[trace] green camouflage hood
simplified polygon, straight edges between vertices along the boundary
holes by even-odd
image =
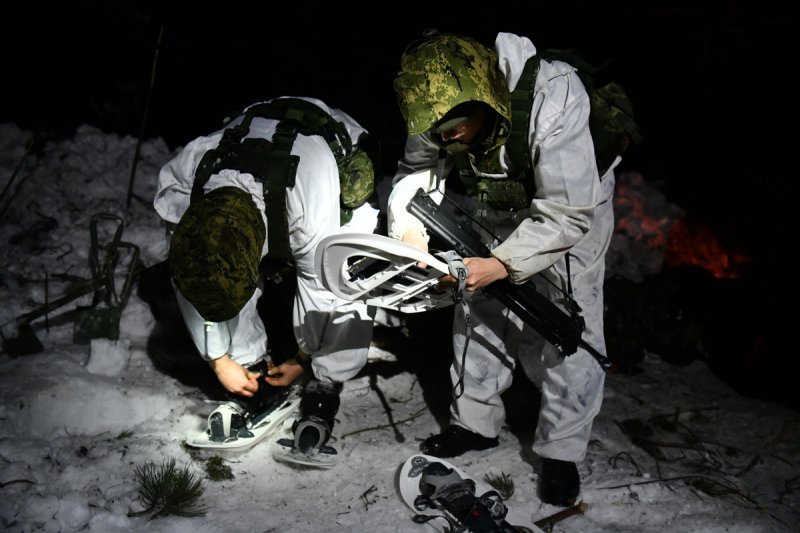
[[[342,206],[349,209],[359,208],[374,192],[374,172],[373,165],[368,154],[357,147],[352,154],[339,163],[341,202]]]
[[[408,133],[412,135],[426,132],[451,109],[464,102],[477,101],[485,103],[506,119],[510,120],[510,96],[506,79],[498,68],[497,54],[471,38],[452,35],[435,35],[412,49],[406,51],[401,58],[401,70],[394,82],[400,109],[406,122]]]
[[[180,220],[171,241],[168,260],[176,287],[187,300],[193,305],[204,319],[214,322],[222,322],[235,317],[253,294],[259,281],[259,266],[262,248],[266,237],[266,229],[260,212],[253,202],[249,193],[234,187],[223,187],[210,192],[198,201],[192,203]]]

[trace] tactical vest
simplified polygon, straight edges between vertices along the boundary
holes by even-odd
[[[196,171],[190,200],[195,201],[203,196],[203,189],[211,176],[227,168],[252,175],[263,185],[269,249],[268,258],[275,260],[290,260],[292,256],[289,245],[286,200],[286,187],[294,187],[299,157],[290,153],[297,134],[322,136],[328,144],[336,160],[340,179],[340,223],[344,224],[351,219],[353,210],[363,205],[374,191],[374,170],[367,154],[351,141],[345,126],[313,103],[298,98],[283,98],[254,105],[245,110],[241,123],[225,130],[218,146],[204,154]],[[247,138],[252,120],[257,117],[279,121],[271,141],[261,138]]]
[[[537,160],[531,160],[528,140],[530,119],[536,79],[542,57],[549,60],[555,59],[565,61],[576,68],[590,98],[591,109],[589,123],[599,176],[604,176],[616,158],[628,148],[631,141],[638,143],[642,138],[637,125],[633,120],[632,106],[624,90],[618,83],[611,82],[595,90],[593,76],[598,71],[572,50],[549,50],[528,59],[515,89],[511,94],[511,128],[505,144],[507,154],[514,169],[507,178],[495,179],[476,175],[468,152],[453,153],[456,168],[470,195],[475,196],[479,206],[500,210],[518,211],[529,206],[535,192],[533,170]]]

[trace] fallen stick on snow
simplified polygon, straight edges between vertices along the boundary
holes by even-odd
[[[582,501],[578,503],[560,511],[548,517],[546,517],[535,522],[534,525],[546,531],[550,532],[555,524],[565,519],[575,515],[585,513],[589,506]]]

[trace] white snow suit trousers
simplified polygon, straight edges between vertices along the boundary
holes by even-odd
[[[478,292],[466,294],[472,326],[464,371],[464,393],[451,406],[452,422],[488,437],[498,436],[505,419],[505,411],[500,395],[511,386],[513,372],[521,346],[525,345],[525,336],[533,334],[531,328],[491,296]],[[530,359],[536,368],[528,369],[541,393],[541,404],[533,449],[540,457],[576,462],[585,457],[593,420],[601,408],[605,374],[602,368],[586,350],[580,348],[572,355],[563,358],[553,346],[545,342],[543,351]],[[603,329],[603,282],[605,270],[604,259],[614,227],[612,200],[614,179],[613,173],[603,178],[604,196],[609,199],[598,207],[592,228],[570,252],[570,267],[573,295],[581,309],[587,326],[581,338],[599,352],[605,353]],[[454,362],[450,369],[453,384],[458,383],[465,340],[465,315],[461,306],[456,306],[454,322]],[[566,262],[563,258],[545,273],[550,279],[566,290]],[[564,296],[555,287],[545,284],[541,288],[553,302]]]

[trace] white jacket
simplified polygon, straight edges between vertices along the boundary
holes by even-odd
[[[501,225],[492,229],[503,242],[492,249],[492,254],[505,264],[513,283],[523,283],[542,270],[553,284],[542,284],[540,288],[551,301],[562,299],[569,280],[586,325],[581,338],[603,354],[605,350],[603,332],[603,300],[604,258],[613,229],[613,167],[602,179],[598,179],[593,146],[588,124],[590,108],[588,96],[574,69],[563,62],[542,60],[535,84],[528,138],[536,189],[529,209],[513,214],[489,211],[483,217]],[[511,384],[521,336],[526,330],[521,320],[481,290],[464,295],[469,305],[469,323],[462,306],[455,306],[453,353],[466,355],[463,367],[457,356],[450,371],[454,385],[463,378],[464,393],[451,405],[451,421],[487,437],[497,436],[506,419],[500,396]],[[541,401],[533,450],[540,456],[575,462],[585,457],[593,419],[601,408],[604,372],[584,348],[564,358],[551,345],[545,344],[540,352],[529,358]],[[423,225],[404,210],[418,186],[430,191],[437,183],[430,171],[437,166],[438,148],[427,134],[409,137],[389,201],[390,235],[400,239],[406,231]],[[537,52],[529,39],[501,32],[496,41],[500,67],[513,91],[527,60]],[[511,165],[507,152],[501,151],[501,163],[506,171]],[[431,195],[434,200],[441,200],[441,192]],[[559,260],[569,251],[570,261]]]
[[[491,251],[506,266],[512,283],[523,283],[539,272],[551,266],[582,239],[591,227],[595,207],[609,199],[614,190],[604,191],[598,178],[592,141],[588,125],[590,106],[588,95],[574,68],[562,62],[541,60],[536,82],[529,129],[528,144],[532,161],[537,161],[534,171],[535,193],[528,213],[506,234],[498,235],[505,241]],[[417,228],[425,235],[422,223],[405,211],[405,206],[418,187],[427,185],[429,191],[436,187],[433,178],[417,172],[436,167],[439,148],[428,134],[408,137],[403,159],[399,164],[388,208],[389,235],[399,240],[408,229]],[[500,70],[505,74],[510,90],[514,90],[528,59],[536,54],[536,49],[528,38],[501,32],[495,40]],[[505,146],[501,148],[501,164],[506,171],[511,165]],[[444,179],[439,189],[444,190]]]
[[[297,268],[298,286],[294,316],[295,332],[301,350],[312,355],[336,352],[341,347],[331,343],[336,331],[326,332],[327,322],[340,306],[351,305],[336,298],[321,285],[314,270],[314,255],[318,244],[324,237],[339,231],[357,231],[371,233],[376,225],[377,211],[367,204],[355,211],[352,219],[346,226],[340,227],[339,174],[335,158],[323,136],[298,135],[290,153],[299,156],[295,186],[286,188],[286,199],[290,248]],[[205,322],[189,303],[178,294],[184,317],[199,351],[206,360],[215,359],[227,353],[240,364],[254,362],[266,353],[266,334],[255,305],[262,291],[258,290],[235,319],[219,324]],[[196,170],[204,154],[218,145],[225,129],[187,143],[178,155],[160,170],[154,208],[166,222],[176,224],[188,208]],[[265,215],[262,185],[251,174],[230,170],[224,170],[212,175],[204,187],[205,192],[228,186],[238,187],[248,192],[264,217],[265,227],[268,223]],[[354,144],[365,130],[350,116],[315,99],[302,98],[319,106],[337,120],[344,123]],[[252,121],[248,137],[271,139],[279,121],[255,117]],[[231,127],[242,121],[240,116],[225,127]],[[265,242],[261,257],[267,255],[269,243]]]

